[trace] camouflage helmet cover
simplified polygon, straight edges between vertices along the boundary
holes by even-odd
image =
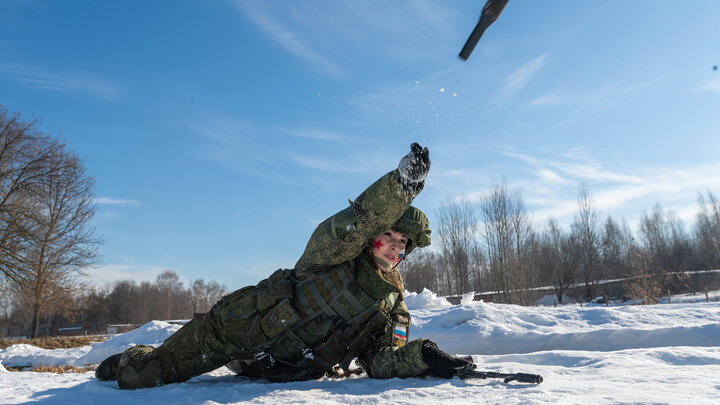
[[[409,253],[416,247],[424,247],[431,244],[431,230],[427,216],[422,211],[417,208],[410,206],[403,214],[399,220],[392,226],[392,230],[402,233],[410,239],[410,243],[407,245],[405,255]]]

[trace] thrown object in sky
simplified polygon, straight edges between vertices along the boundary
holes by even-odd
[[[509,0],[488,0],[483,8],[480,19],[466,42],[458,56],[463,60],[467,60],[486,29],[497,20]]]

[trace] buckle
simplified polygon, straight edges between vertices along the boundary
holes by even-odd
[[[275,360],[272,355],[263,351],[253,354],[254,359],[258,362],[261,367],[266,368],[271,368],[275,366]]]
[[[344,319],[343,318],[338,316],[339,317],[336,317],[334,321],[334,325],[339,329],[343,330],[348,328],[348,326]]]
[[[315,359],[314,353],[312,351],[309,347],[306,347],[306,348],[302,350],[302,353],[303,357],[308,359],[313,360]]]

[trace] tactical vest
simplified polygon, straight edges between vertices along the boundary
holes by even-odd
[[[295,280],[293,270],[279,270],[258,285],[257,296],[257,309],[261,313],[260,326],[269,340],[253,349],[256,359],[266,361],[267,374],[271,374],[274,367],[288,367],[302,369],[312,369],[324,372],[339,363],[345,370],[353,358],[364,351],[372,340],[385,332],[385,326],[391,324],[389,314],[398,298],[398,293],[393,292],[380,299],[374,299],[354,282],[357,269],[355,261],[350,261],[311,275],[303,280]]]

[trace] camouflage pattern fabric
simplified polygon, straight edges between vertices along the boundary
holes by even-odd
[[[394,325],[410,326],[410,315],[402,299],[403,283],[397,268],[383,275],[375,268],[371,240],[378,234],[390,228],[402,216],[415,196],[401,190],[396,170],[376,181],[347,208],[320,224],[314,232],[294,270],[279,270],[256,286],[245,287],[224,297],[206,314],[198,314],[159,347],[135,346],[124,353],[116,372],[120,389],[142,388],[183,381],[231,362],[241,375],[266,378],[271,381],[288,381],[318,378],[344,358],[356,355],[370,376],[375,378],[406,377],[424,374],[427,370],[420,352],[422,341],[412,341],[401,347],[392,347]],[[342,325],[344,319],[363,319],[361,324]],[[340,315],[333,317],[327,314],[336,312]]]
[[[367,241],[388,229],[398,220],[409,206],[415,195],[408,194],[400,188],[397,170],[393,170],[378,180],[367,189],[344,210],[322,222],[313,233],[302,256],[294,266],[300,280],[308,275],[346,261],[356,259],[367,245]],[[420,186],[417,191],[419,193],[423,186]]]
[[[358,362],[371,378],[403,378],[421,375],[428,371],[428,367],[422,360],[421,348],[423,342],[428,339],[420,339],[408,342],[402,346],[392,345],[395,325],[403,325],[409,335],[411,320],[409,311],[403,300],[402,294],[390,313],[391,322],[385,325],[382,333],[378,338],[371,341],[366,350],[358,356]],[[385,279],[396,286],[400,292],[404,291],[404,287],[400,273],[396,268],[385,275]]]

